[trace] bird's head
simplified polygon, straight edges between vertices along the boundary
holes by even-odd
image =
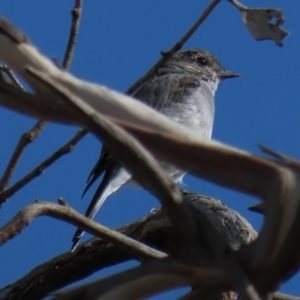
[[[241,76],[241,74],[235,72],[229,71],[224,70],[218,61],[216,56],[213,55],[206,51],[198,49],[192,49],[188,50],[185,50],[175,53],[173,57],[166,63],[166,67],[174,67],[178,69],[179,74],[181,69],[184,72],[188,72],[197,76],[201,77],[202,80],[213,81],[218,83],[221,80]]]

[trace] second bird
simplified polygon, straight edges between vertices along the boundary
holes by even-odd
[[[149,80],[135,93],[133,97],[145,103],[174,121],[190,128],[198,133],[200,138],[210,139],[212,133],[215,107],[214,100],[215,93],[221,80],[240,76],[240,74],[234,72],[226,71],[222,68],[216,57],[203,50],[194,49],[192,50],[185,50],[178,52],[161,67],[157,75]],[[86,212],[85,216],[93,220],[93,218],[109,195],[116,191],[131,179],[131,175],[103,147],[101,153],[100,157],[90,174],[84,194],[95,181],[99,177],[104,173],[103,179],[91,201]],[[185,172],[167,164],[163,163],[163,167],[170,175],[177,184],[181,182]],[[74,251],[85,231],[78,228],[73,238],[73,242],[72,251]]]

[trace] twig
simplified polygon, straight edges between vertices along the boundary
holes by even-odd
[[[82,6],[83,0],[75,0],[75,5],[72,11],[71,10],[72,20],[72,25],[71,25],[69,37],[67,46],[62,66],[63,66],[64,69],[68,70],[70,66],[74,53],[76,43],[79,29],[80,21],[82,10]]]
[[[27,132],[23,133],[15,149],[4,173],[0,181],[0,194],[4,191],[8,184],[14,172],[23,152],[26,146],[31,143],[38,137],[45,126],[47,122],[41,120],[36,123],[32,129]]]
[[[84,300],[99,299],[97,300],[112,299],[147,299],[151,296],[157,295],[165,291],[191,285],[195,283],[203,282],[205,277],[211,279],[207,266],[207,262],[202,261],[201,268],[194,270],[193,267],[187,267],[177,262],[175,262],[169,258],[152,261],[134,268],[97,280],[93,282],[54,293],[52,300],[72,300],[77,299]],[[219,268],[215,268],[216,277],[223,279],[224,283],[226,280],[225,276]],[[216,285],[214,292],[220,294],[224,289],[224,285]],[[227,280],[226,291],[230,288]]]
[[[2,71],[6,73],[4,74],[8,74],[6,75],[11,79],[15,86],[19,88],[24,91],[25,91],[25,88],[23,86],[15,76],[12,71],[10,67],[6,65],[1,65],[0,67]]]
[[[88,131],[85,129],[80,129],[73,138],[60,148],[48,158],[30,172],[10,188],[0,193],[0,205],[4,203],[7,199],[13,195],[24,186],[35,178],[42,174],[45,169],[51,165],[61,157],[66,154],[72,151],[75,145],[86,135]]]
[[[154,76],[166,61],[172,57],[175,53],[181,49],[184,44],[192,35],[199,27],[209,15],[212,11],[217,5],[220,1],[221,0],[213,0],[209,6],[204,11],[199,18],[192,26],[184,35],[170,50],[166,52],[162,52],[162,56],[156,64],[143,76],[131,86],[127,89],[126,94],[129,95],[133,94],[136,90],[150,78]]]
[[[4,225],[0,230],[0,246],[17,235],[35,219],[36,217],[46,215],[69,223],[81,228],[90,233],[114,244],[135,257],[137,257],[141,260],[145,260],[156,259],[166,257],[164,253],[151,248],[124,235],[113,230],[109,229],[104,226],[94,222],[78,213],[72,208],[44,201],[36,201],[36,202],[28,206],[16,214],[14,218]]]
[[[44,96],[35,94],[28,93],[24,91],[5,81],[5,77],[3,80],[0,77],[0,106],[4,107],[10,110],[15,111],[23,115],[36,119],[51,120],[51,122],[67,124],[79,125],[83,125],[75,114],[66,106],[62,105],[57,109],[55,109],[55,105],[50,101],[45,100]]]

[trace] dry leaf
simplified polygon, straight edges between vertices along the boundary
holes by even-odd
[[[266,40],[264,39],[274,40],[278,46],[283,46],[283,39],[290,33],[279,26],[284,23],[283,12],[281,9],[269,8],[250,8],[246,7],[237,1],[235,0],[230,0],[230,2],[240,10],[242,14],[242,18],[246,26],[255,39],[260,40]],[[275,22],[271,22],[274,17],[276,20]]]

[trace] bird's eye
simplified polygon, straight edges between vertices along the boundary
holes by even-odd
[[[206,58],[200,57],[198,59],[199,64],[203,66],[206,66],[208,63],[209,62],[205,59]]]

